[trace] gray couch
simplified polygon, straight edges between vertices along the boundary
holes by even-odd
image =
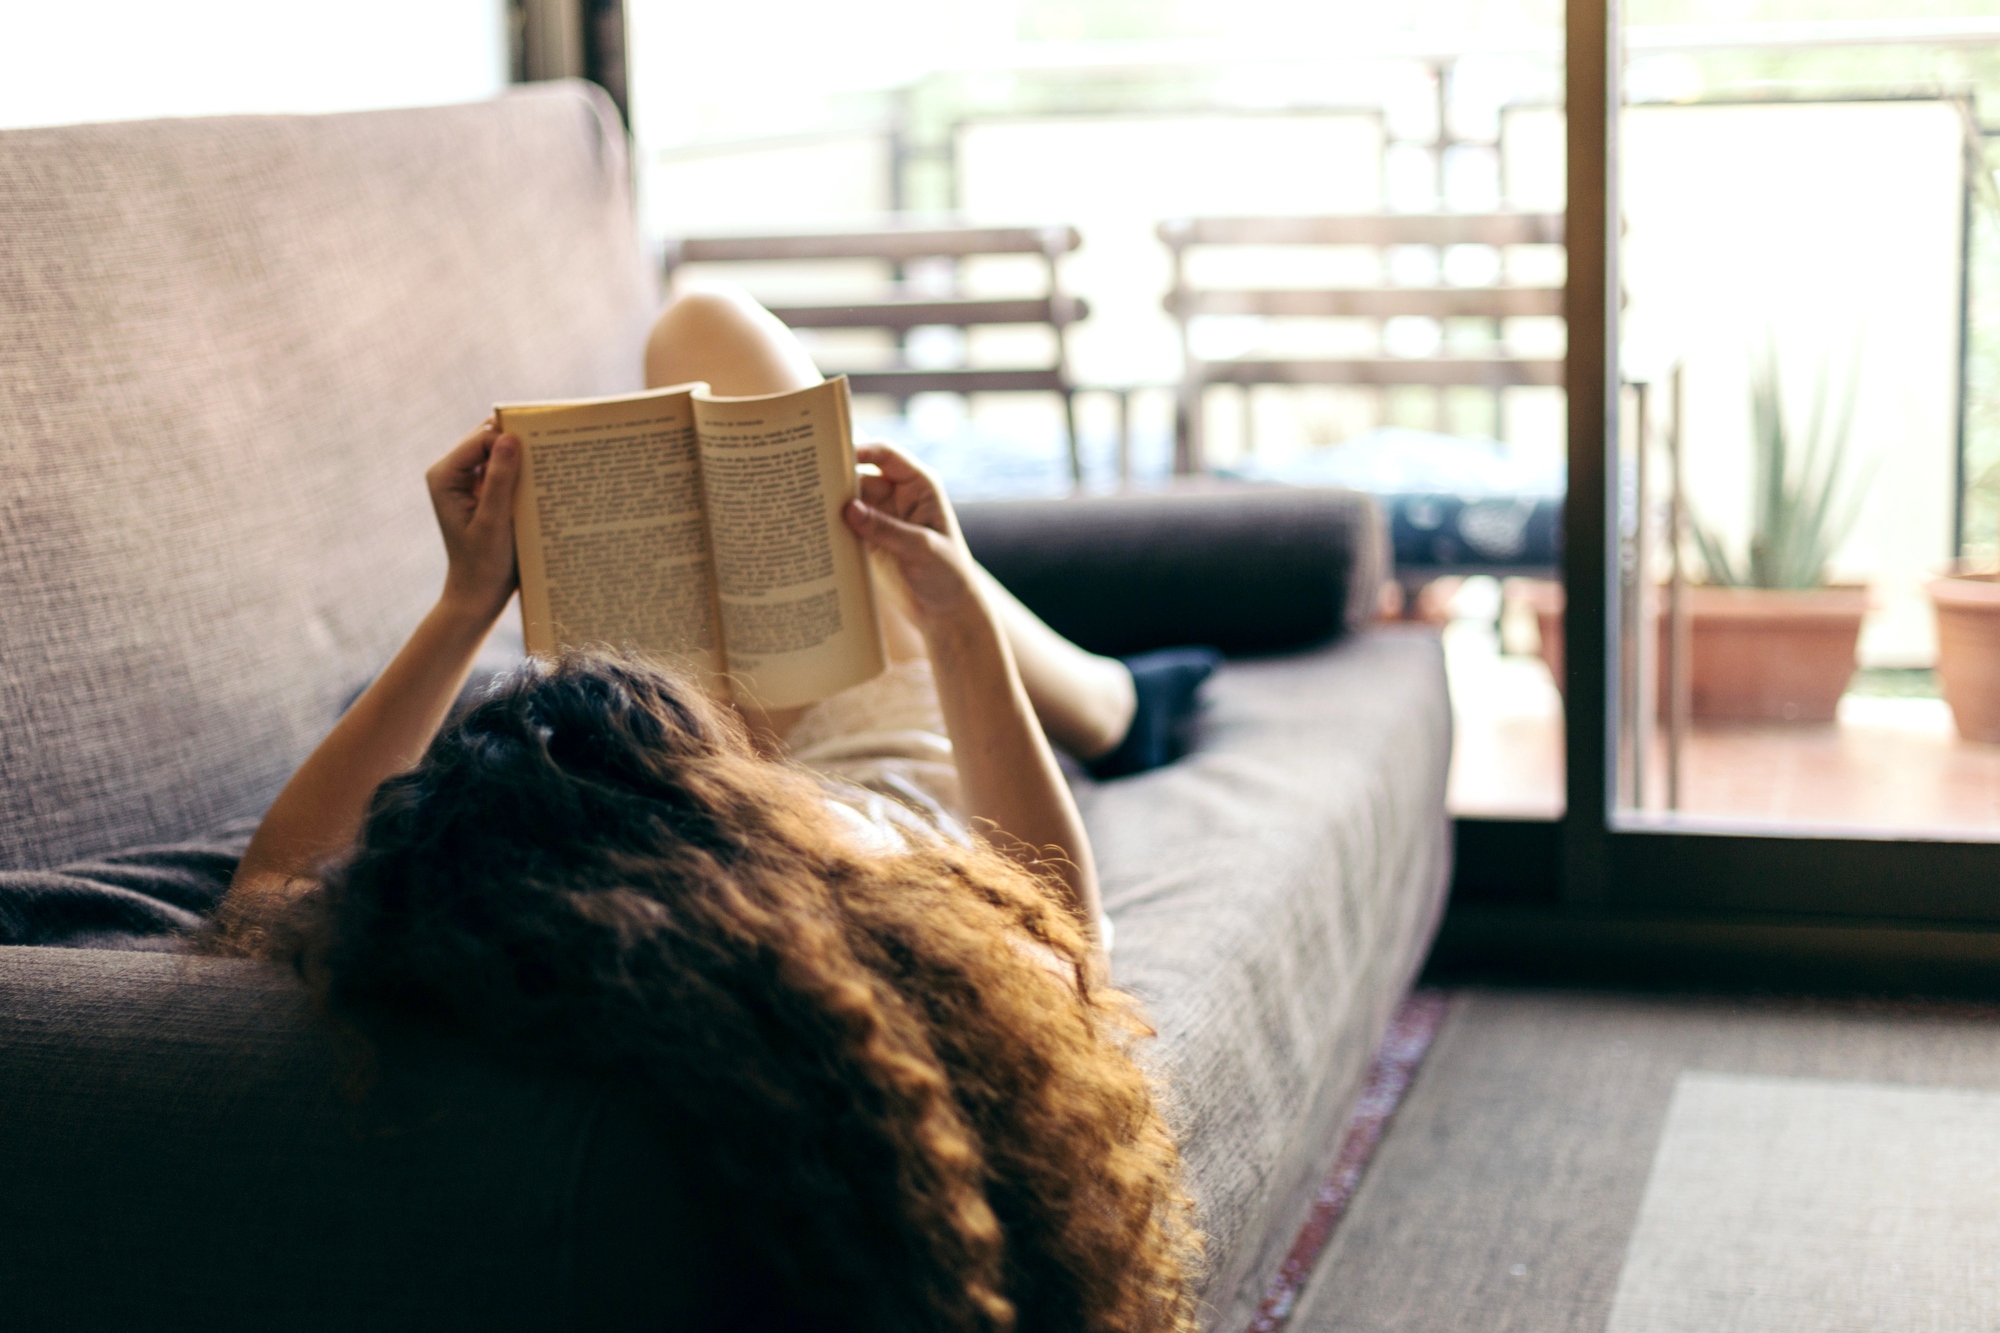
[[[102,924],[51,947],[0,947],[0,1301],[8,1328],[409,1329],[643,1326],[647,1266],[698,1243],[701,1224],[667,1205],[672,1167],[604,1091],[416,1038],[378,1050],[372,1092],[352,1096],[352,1056],[281,968],[188,955],[143,922],[197,917],[207,901],[173,887],[223,879],[245,827],[424,609],[443,571],[418,474],[494,400],[596,394],[636,388],[640,344],[658,299],[630,220],[622,139],[589,89],[547,86],[480,106],[320,117],[156,122],[0,133],[0,863],[32,905],[104,885]],[[1234,660],[1215,678],[1196,753],[1170,770],[1079,789],[1117,929],[1117,978],[1147,999],[1211,1250],[1211,1327],[1242,1328],[1311,1203],[1374,1045],[1426,949],[1446,885],[1449,715],[1435,637],[1375,629],[1317,647]],[[967,522],[987,559],[1054,618],[1119,627],[1132,643],[1205,625],[1117,614],[1141,602],[1198,605],[1239,628],[1270,571],[1231,591],[1227,522],[1211,498],[972,510]],[[1380,535],[1365,503],[1323,499],[1335,550],[1300,633],[1338,629],[1366,604]],[[1310,516],[1282,497],[1280,518],[1237,527],[1242,549]],[[1124,586],[1154,588],[1092,608],[1063,591]],[[1223,557],[1189,563],[1193,531],[1219,542]],[[178,843],[160,867],[125,848]]]

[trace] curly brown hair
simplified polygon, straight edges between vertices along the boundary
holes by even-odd
[[[690,683],[629,659],[577,653],[521,669],[439,736],[419,765],[377,790],[357,850],[311,897],[306,965],[337,1012],[421,1019],[636,1087],[696,1178],[699,1197],[735,1218],[723,1226],[756,1248],[784,1300],[840,1327],[874,1330],[1179,1330],[1193,1327],[1192,1274],[1200,1252],[1175,1144],[1132,1048],[1148,1032],[1129,998],[1094,979],[1088,941],[1048,885],[1000,854],[935,838],[887,856],[858,847],[828,813],[825,792],[804,772],[757,756],[740,721]]]

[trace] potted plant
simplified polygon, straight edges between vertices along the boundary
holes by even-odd
[[[1951,709],[1958,734],[1971,741],[2000,742],[2000,574],[1955,571],[1926,585],[1936,613],[1938,636],[1938,679],[1941,692]]]
[[[1829,586],[1826,575],[1831,556],[1855,526],[1866,487],[1843,485],[1856,378],[1849,374],[1838,408],[1828,415],[1828,375],[1820,373],[1809,429],[1799,438],[1787,424],[1774,348],[1768,342],[1751,371],[1752,524],[1747,550],[1737,559],[1716,531],[1691,514],[1690,531],[1707,579],[1689,588],[1691,710],[1698,719],[1830,721],[1855,668],[1855,649],[1869,600],[1865,585]],[[1666,626],[1662,618],[1661,649],[1664,662]]]
[[[1936,613],[1938,636],[1937,674],[1941,692],[1951,708],[1957,730],[1964,739],[2000,743],[2000,573],[1980,571],[1961,565],[1926,586]],[[1988,469],[1970,488],[1976,492],[2000,490],[2000,464]]]

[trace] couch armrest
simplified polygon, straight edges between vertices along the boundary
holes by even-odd
[[[1391,573],[1383,526],[1373,499],[1359,492],[1329,488],[1270,488],[1247,486],[1042,500],[967,502],[957,509],[973,554],[1021,600],[1066,637],[1096,652],[1126,654],[1177,644],[1209,644],[1231,654],[1277,652],[1306,646],[1357,628],[1373,616],[1380,582]]]
[[[363,1052],[315,1015],[306,991],[286,968],[231,959],[44,947],[0,948],[0,1262],[0,1325],[16,1328],[404,1333],[621,1328],[591,1317],[672,1293],[689,1229],[655,1191],[650,1212],[625,1211],[626,1251],[655,1240],[652,1265],[620,1274],[580,1251],[609,1224],[585,1212],[618,1200],[604,1179],[623,1180],[634,1140],[601,1112],[606,1093],[594,1084],[495,1061],[453,1039],[412,1033]],[[620,1280],[646,1284],[635,1293],[605,1287]]]

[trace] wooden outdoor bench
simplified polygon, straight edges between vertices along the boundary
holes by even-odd
[[[669,279],[676,268],[687,263],[767,263],[877,260],[888,269],[882,280],[850,299],[766,302],[774,314],[791,328],[880,330],[891,334],[899,350],[889,366],[822,366],[827,375],[847,374],[854,393],[888,395],[903,412],[912,396],[922,393],[1048,392],[1062,398],[1072,475],[1080,478],[1073,382],[1068,369],[1065,330],[1088,314],[1086,303],[1061,289],[1057,260],[1081,244],[1074,226],[900,227],[808,233],[690,236],[669,242],[665,262]],[[911,330],[924,327],[972,328],[1005,325],[1041,325],[1054,332],[1054,364],[1019,367],[925,366],[910,364],[903,351]],[[963,264],[979,256],[1040,255],[1046,268],[1045,290],[1041,295],[989,297],[965,293]],[[948,261],[951,276],[945,290],[907,280],[909,266],[935,260]]]
[[[1560,386],[1563,374],[1562,358],[1516,355],[1502,347],[1481,355],[1201,358],[1195,354],[1190,325],[1207,316],[1370,319],[1380,325],[1395,317],[1502,319],[1563,314],[1561,284],[1303,287],[1268,289],[1200,285],[1190,279],[1188,252],[1193,248],[1234,246],[1401,247],[1561,245],[1563,216],[1549,213],[1499,212],[1482,214],[1374,214],[1174,219],[1159,224],[1158,235],[1173,254],[1173,280],[1164,303],[1179,323],[1185,360],[1178,410],[1177,469],[1196,472],[1202,468],[1202,403],[1210,385],[1250,386],[1260,384],[1390,386],[1476,386],[1496,390],[1523,385]]]

